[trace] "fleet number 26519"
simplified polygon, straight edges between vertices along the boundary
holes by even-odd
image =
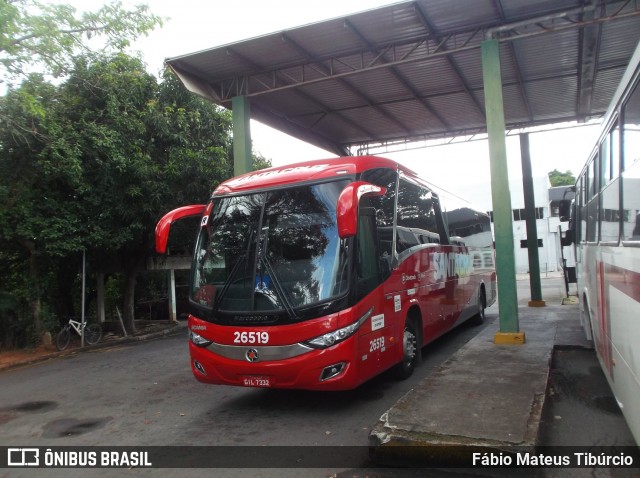
[[[384,337],[379,337],[370,341],[370,352],[371,352],[384,349],[385,345],[385,342]]]
[[[234,339],[234,343],[245,344],[267,344],[269,341],[269,336],[268,332],[247,332],[233,331]]]

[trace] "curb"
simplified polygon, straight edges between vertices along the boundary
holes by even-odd
[[[106,341],[102,341],[93,345],[87,345],[70,350],[57,351],[31,358],[22,359],[18,361],[0,364],[0,373],[4,371],[19,367],[46,361],[57,358],[68,356],[72,356],[76,354],[109,347],[129,344],[133,344],[154,339],[177,335],[187,330],[186,323],[182,323],[178,322],[177,324],[156,332],[133,336],[121,337]]]

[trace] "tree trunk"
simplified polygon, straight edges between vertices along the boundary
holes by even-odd
[[[133,335],[136,331],[134,310],[135,306],[135,289],[138,271],[136,267],[126,272],[123,311],[123,321],[128,333]]]
[[[75,310],[74,292],[73,284],[76,277],[81,266],[74,255],[62,261],[56,266],[57,284],[57,288],[55,292],[56,296],[56,302],[52,306],[59,320],[59,325],[66,325],[65,319],[71,316],[79,317],[80,313]]]
[[[36,341],[35,345],[39,345],[41,340],[43,331],[42,326],[42,319],[41,314],[42,310],[41,289],[40,275],[39,272],[38,255],[34,243],[30,241],[26,241],[25,245],[29,252],[29,259],[30,277],[32,289],[29,300],[33,321],[33,336]]]
[[[125,327],[130,334],[135,334],[136,330],[135,323],[135,291],[138,275],[146,268],[146,256],[136,251],[129,254],[124,254],[121,258],[122,263],[127,265],[123,268],[125,275],[125,287],[123,301],[123,319]]]
[[[104,288],[105,280],[105,274],[99,272],[96,276],[96,300],[97,318],[99,323],[102,324],[105,322],[105,292]]]

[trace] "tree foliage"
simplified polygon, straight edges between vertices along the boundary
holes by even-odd
[[[0,261],[4,266],[0,281],[0,345],[22,345],[33,342],[43,330],[53,328],[63,315],[77,313],[78,277],[83,250],[87,254],[91,271],[117,275],[118,292],[107,286],[107,296],[117,295],[129,330],[134,328],[133,305],[136,280],[152,251],[154,224],[164,212],[180,205],[205,202],[216,183],[232,175],[231,120],[229,113],[187,92],[171,74],[159,80],[147,73],[141,60],[120,53],[130,41],[162,24],[162,19],[152,14],[145,4],[127,10],[119,0],[105,5],[96,12],[80,13],[68,5],[32,0],[0,0],[0,83],[7,93],[0,100]],[[257,154],[253,162],[260,167],[270,166],[268,160]],[[47,81],[52,77],[60,78],[56,85]]]
[[[551,185],[552,187],[558,186],[571,185],[575,184],[576,180],[575,176],[573,174],[570,170],[567,170],[563,173],[556,169],[548,173]]]
[[[131,9],[124,8],[122,2],[116,1],[104,5],[96,12],[77,12],[75,8],[67,4],[49,3],[36,0],[1,0],[0,5],[0,64],[3,68],[0,80],[9,82],[11,87],[16,80],[21,80],[31,72],[38,72],[56,77],[67,75],[73,67],[73,58],[81,55],[86,57],[93,54],[91,45],[100,46],[102,53],[120,51],[129,45],[130,41],[147,34],[157,26],[162,24],[163,19],[151,13],[147,5],[139,5]]]
[[[134,329],[133,312],[135,284],[152,251],[155,224],[164,212],[186,204],[206,202],[216,184],[232,175],[231,114],[186,91],[172,74],[159,80],[146,72],[141,60],[121,54],[106,57],[83,57],[76,59],[68,80],[57,86],[48,83],[39,75],[33,75],[0,100],[0,135],[0,258],[7,266],[7,274],[0,276],[0,289],[18,302],[17,312],[35,330],[46,328],[48,317],[60,317],[72,311],[74,300],[71,296],[84,250],[94,272],[122,274],[124,287],[121,306],[129,330]],[[268,167],[268,161],[258,155],[255,162]],[[5,128],[6,118],[11,118],[13,128]]]

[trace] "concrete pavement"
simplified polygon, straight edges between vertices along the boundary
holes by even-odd
[[[449,454],[457,447],[475,446],[483,449],[501,451],[515,446],[533,449],[537,444],[553,351],[556,346],[593,348],[580,326],[577,301],[565,301],[565,288],[562,276],[556,273],[541,279],[542,293],[546,307],[528,307],[529,295],[528,276],[518,276],[519,316],[520,330],[526,333],[525,345],[495,345],[493,339],[500,326],[497,320],[485,328],[439,368],[382,415],[369,436],[373,460],[380,464],[396,464],[399,454],[406,453],[410,445],[420,445],[412,450],[427,451],[436,445],[450,445],[444,448]],[[85,350],[186,332],[185,323],[179,323],[153,333],[140,336],[104,341]],[[56,352],[17,363],[0,364],[0,370],[80,351],[76,349],[63,352]],[[495,305],[487,313],[498,313]],[[428,346],[423,353],[429,353]]]
[[[520,277],[518,282],[520,331],[525,331],[526,339],[525,345],[495,345],[493,339],[500,326],[497,320],[484,329],[431,375],[384,413],[369,436],[375,463],[392,465],[405,460],[404,454],[411,452],[411,460],[431,460],[435,452],[453,455],[440,457],[448,463],[455,463],[457,449],[470,446],[497,453],[514,448],[534,451],[539,433],[554,346],[590,347],[580,324],[577,300],[563,300],[566,293],[562,277],[558,273],[541,278],[544,307],[527,307],[530,298],[528,277]]]
[[[46,347],[40,347],[34,350],[20,351],[13,351],[5,353],[0,352],[0,372],[25,365],[29,365],[59,357],[113,346],[120,345],[158,338],[182,333],[187,335],[186,321],[172,323],[166,322],[150,327],[142,327],[136,335],[122,336],[110,334],[106,334],[97,344],[81,347],[77,346],[77,339],[74,335],[73,339],[76,345],[62,351],[57,351],[54,344]]]

